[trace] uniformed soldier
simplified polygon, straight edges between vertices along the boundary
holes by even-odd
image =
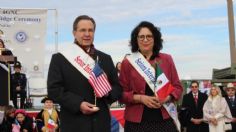
[[[14,65],[14,69],[15,73],[11,75],[11,91],[12,95],[11,95],[13,103],[15,108],[18,108],[17,103],[17,98],[20,98],[20,108],[24,108],[24,104],[26,96],[26,81],[27,83],[26,75],[22,73],[21,72],[21,67],[22,67],[20,62],[17,61]]]

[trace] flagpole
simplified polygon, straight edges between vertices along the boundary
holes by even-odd
[[[96,107],[97,101],[96,95],[94,90],[94,92],[95,104]]]
[[[99,107],[97,107],[97,99],[95,91],[94,92],[94,100],[95,98],[94,105],[96,105],[92,108],[97,111],[99,110]]]
[[[98,111],[99,109],[99,107],[97,107],[97,99],[96,94],[94,89],[94,101],[95,105],[94,103],[95,107],[94,105],[93,109]],[[95,66],[97,62],[98,64],[99,57],[97,55],[95,63]]]
[[[95,108],[97,105],[97,100],[95,91],[94,90],[95,103]],[[99,63],[98,62],[98,58],[99,59],[97,55],[95,63]],[[95,64],[95,65],[96,65],[97,64]]]

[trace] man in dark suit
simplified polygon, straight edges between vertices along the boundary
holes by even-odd
[[[205,93],[201,93],[199,90],[199,83],[196,81],[192,81],[190,85],[191,91],[191,92],[185,95],[184,95],[182,104],[182,108],[185,108],[189,113],[189,118],[184,120],[186,120],[186,122],[187,132],[207,132],[209,131],[208,124],[204,123],[203,116],[203,108],[204,104],[208,97]]]
[[[110,127],[111,120],[110,113],[108,105],[117,100],[121,97],[122,91],[121,87],[119,83],[117,73],[111,57],[111,56],[104,53],[96,49],[93,44],[95,29],[96,25],[94,19],[86,15],[83,15],[76,18],[73,25],[73,34],[75,39],[73,44],[68,45],[57,53],[53,55],[51,61],[49,69],[48,78],[48,97],[53,99],[55,102],[59,103],[61,107],[60,116],[60,120],[61,124],[60,126],[61,132],[70,132],[74,131],[83,132],[111,132],[111,125]],[[108,89],[108,93],[104,90],[106,94],[104,96],[97,93],[96,88],[92,85],[90,76],[92,71],[97,67],[96,71],[100,71],[101,72],[98,67],[99,66],[105,74],[105,78],[103,78],[103,81],[107,81],[111,84],[106,85],[104,89]]]
[[[235,87],[233,83],[228,83],[226,88],[225,89],[225,90],[227,94],[227,96],[225,98],[227,102],[231,112],[233,118],[232,119],[231,126],[232,124],[232,130],[230,131],[226,131],[229,132],[236,132],[236,101],[235,97],[236,89],[236,85]]]
[[[22,67],[20,62],[18,60],[14,65],[14,69],[15,73],[11,75],[11,91],[12,95],[11,95],[13,103],[15,108],[22,108],[20,109],[24,108],[24,104],[26,96],[26,81],[27,83],[26,75],[23,73],[21,73],[21,67]],[[20,98],[20,106],[17,105],[17,98]]]

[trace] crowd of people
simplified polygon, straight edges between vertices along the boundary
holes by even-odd
[[[31,117],[33,116],[28,115],[25,109],[17,109],[10,105],[8,106],[2,107],[1,110],[4,111],[3,114],[2,118],[0,121],[0,132],[34,132],[32,131],[39,132],[58,132],[59,130],[59,117],[60,113],[56,108],[55,110],[53,100],[47,97],[46,97],[42,99],[41,103],[45,104],[44,105],[42,110],[38,113],[37,113],[36,117]]]
[[[163,45],[162,35],[159,28],[152,23],[147,21],[140,22],[132,31],[130,37],[130,44],[131,54],[127,54],[122,61],[117,63],[115,68],[110,55],[98,50],[94,44],[94,38],[96,26],[96,22],[92,17],[85,15],[81,15],[76,18],[73,24],[73,34],[74,38],[73,43],[63,48],[57,53],[53,54],[51,60],[49,67],[47,84],[48,96],[43,99],[44,107],[37,115],[35,120],[28,116],[24,109],[26,77],[20,72],[21,68],[21,62],[16,62],[14,66],[15,72],[11,77],[12,86],[12,98],[14,106],[6,106],[4,109],[4,116],[0,127],[0,131],[11,131],[19,129],[19,131],[30,132],[34,130],[46,132],[56,132],[54,131],[69,132],[75,131],[84,132],[111,132],[111,117],[109,107],[111,104],[117,101],[125,105],[124,118],[125,122],[124,129],[125,132],[176,132],[180,131],[195,132],[213,132],[236,131],[236,104],[235,95],[236,87],[230,82],[225,89],[227,96],[223,97],[218,86],[212,85],[209,95],[199,92],[199,81],[192,81],[190,85],[191,91],[183,96],[182,104],[179,112],[174,104],[182,97],[183,89],[174,62],[171,55],[161,52]],[[60,112],[52,106],[57,102],[60,106]],[[21,99],[19,106],[16,102],[19,95]]]
[[[210,88],[210,92],[209,95],[208,95],[199,91],[199,83],[196,81],[192,81],[190,85],[191,90],[188,94],[184,95],[182,103],[182,107],[180,111],[180,119],[182,126],[182,128],[185,128],[185,131],[190,132],[232,132],[236,131],[236,102],[235,97],[236,85],[235,87],[233,83],[228,83],[226,87],[224,89],[226,93],[225,97],[222,96],[222,91],[218,86],[214,85]]]

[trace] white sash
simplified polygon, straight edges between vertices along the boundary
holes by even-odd
[[[90,74],[92,71],[95,65],[95,61],[86,53],[77,45],[75,44],[69,44],[71,45],[66,45],[65,47],[58,51],[79,71],[88,79],[89,79]]]
[[[8,72],[9,72],[9,70],[7,66],[1,63],[0,62],[0,67],[1,67]]]
[[[151,65],[144,57],[140,52],[135,52],[128,56],[127,57],[128,60],[131,64],[145,80],[146,82],[155,94],[156,77],[155,79],[155,70]]]
[[[127,58],[130,63],[136,70],[144,79],[149,86],[156,95],[156,92],[154,92],[160,90],[156,88],[158,84],[156,78],[157,80],[157,76],[155,79],[155,70],[151,65],[144,57],[140,52],[135,52],[128,56],[127,57]],[[173,102],[170,102],[163,104],[163,106],[167,111],[171,118],[174,120],[175,124],[176,125],[178,130],[180,131],[180,123],[178,119],[177,109]]]

